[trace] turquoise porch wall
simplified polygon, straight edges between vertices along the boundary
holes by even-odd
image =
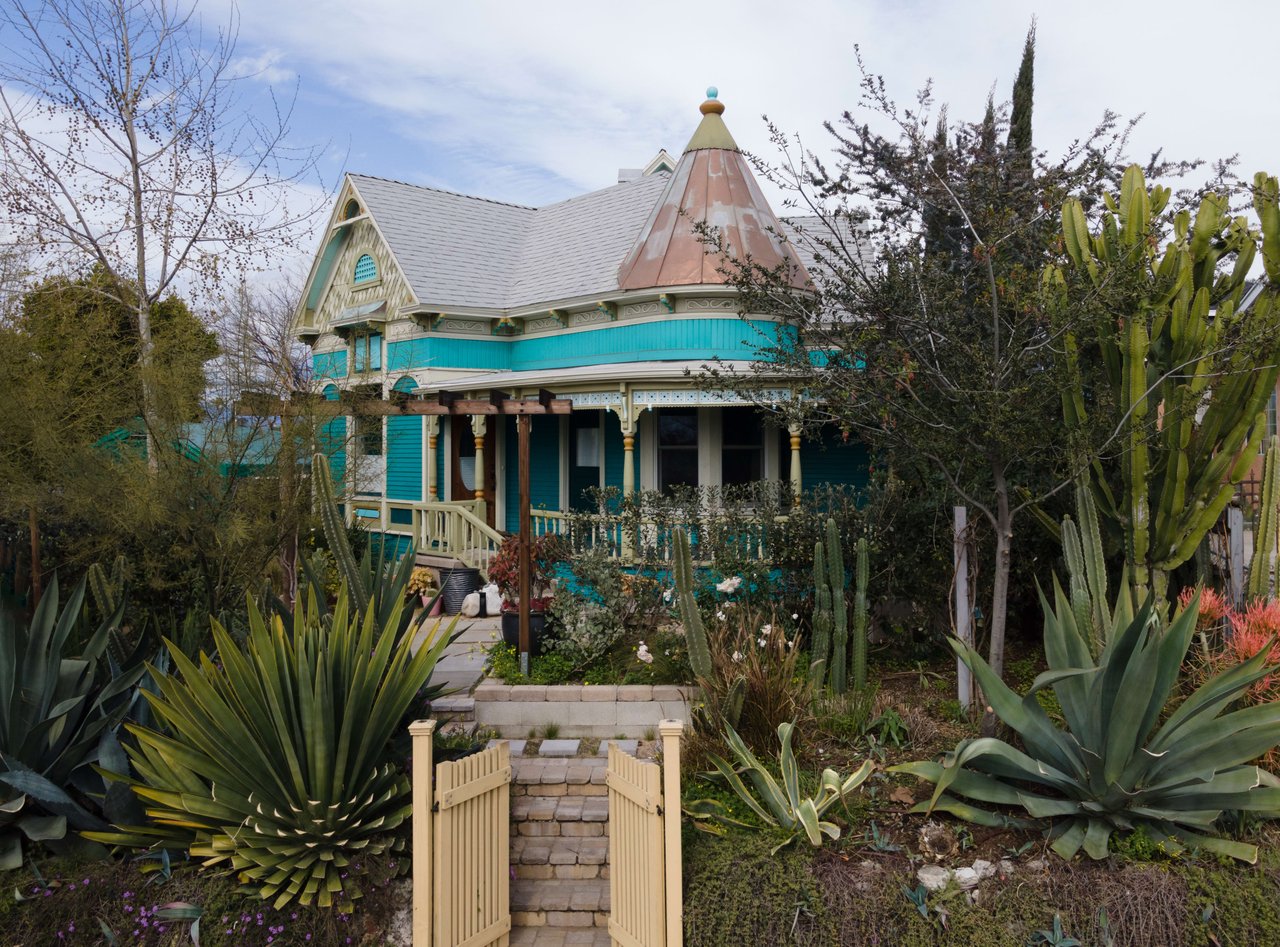
[[[686,360],[749,354],[753,347],[770,344],[778,338],[779,326],[774,323],[760,320],[679,318],[661,322],[617,325],[601,329],[526,338],[479,340],[426,336],[387,344],[388,371],[403,371],[427,366],[484,370],[539,370],[654,360]]]
[[[336,417],[321,427],[319,440],[321,448],[329,459],[331,471],[335,482],[341,482],[345,476],[347,426],[345,417]],[[323,393],[326,400],[335,401],[339,399],[339,389],[332,384],[325,387]]]
[[[831,424],[823,428],[819,438],[806,437],[801,446],[801,468],[804,488],[808,489],[824,483],[862,487],[867,484],[869,477],[869,453],[865,444],[852,438],[846,443],[838,429]]]
[[[560,418],[555,416],[533,416],[530,437],[530,487],[531,509],[560,510]],[[505,472],[503,487],[505,491],[505,530],[513,533],[519,531],[519,463],[517,422],[515,417],[508,416],[502,419],[505,423]]]
[[[315,378],[342,378],[347,376],[347,352],[345,349],[327,353],[313,354],[313,374]]]
[[[424,421],[423,416],[389,416],[386,422],[386,495],[390,499],[422,501],[422,444]],[[413,378],[402,378],[394,384],[394,391],[411,392],[416,388]]]

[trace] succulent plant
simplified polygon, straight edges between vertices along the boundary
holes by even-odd
[[[1112,618],[1113,628],[1095,662],[1066,593],[1055,585],[1056,612],[1042,596],[1047,669],[1022,698],[1009,689],[974,650],[954,639],[951,646],[974,674],[995,713],[1020,737],[1022,749],[996,738],[965,739],[940,762],[912,762],[891,768],[935,783],[934,795],[912,811],[945,811],[982,825],[1044,824],[1057,854],[1069,859],[1082,850],[1093,859],[1107,857],[1113,836],[1141,828],[1170,854],[1196,848],[1250,862],[1257,861],[1257,846],[1215,835],[1214,825],[1225,810],[1255,811],[1273,817],[1280,814],[1280,779],[1248,762],[1280,743],[1280,702],[1240,708],[1235,701],[1268,672],[1266,649],[1248,661],[1209,678],[1169,712],[1170,700],[1197,623],[1199,595],[1165,629],[1151,597],[1136,614],[1127,606],[1128,596],[1122,593]],[[1057,727],[1037,701],[1037,692],[1052,687],[1061,706],[1066,727]],[[973,802],[1021,809],[1031,821],[981,807]]]

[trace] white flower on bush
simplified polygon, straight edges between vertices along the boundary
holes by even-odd
[[[649,651],[645,643],[641,641],[637,649],[636,656],[639,661],[646,664],[651,664],[655,658]]]
[[[744,656],[738,651],[735,650],[732,655],[732,661],[735,663],[740,663],[743,659]]]
[[[791,616],[792,620],[797,620],[800,618],[799,617],[798,613],[793,613]]]
[[[717,610],[716,615],[717,620],[724,621],[727,617],[725,612],[722,608],[721,610]]]
[[[733,576],[726,579],[716,585],[716,591],[727,594],[735,592],[740,586],[743,579],[739,576]]]
[[[664,590],[662,597],[665,604],[671,604],[676,589],[672,588],[668,588]]]
[[[760,632],[762,637],[766,637],[772,634],[773,628],[772,624],[766,624],[761,627]]]
[[[763,648],[766,646],[768,639],[762,636],[757,640],[759,648]]]

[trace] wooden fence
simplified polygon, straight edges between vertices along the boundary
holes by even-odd
[[[432,765],[432,746],[435,721],[416,721],[409,726],[413,741],[412,786],[413,818],[413,947],[507,947],[511,925],[509,847],[511,765],[506,741],[460,760]]]
[[[619,947],[682,947],[683,902],[682,889],[679,768],[681,721],[663,720],[659,726],[663,748],[663,765],[639,760],[610,743],[606,780],[609,801],[611,936]]]

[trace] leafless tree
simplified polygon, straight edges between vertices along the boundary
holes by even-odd
[[[214,293],[232,271],[248,269],[296,243],[303,226],[327,199],[323,190],[303,187],[316,180],[318,149],[293,147],[288,136],[293,101],[270,96],[265,118],[249,106],[252,77],[237,68],[237,18],[208,31],[191,4],[161,0],[8,0],[0,11],[0,157],[0,207],[15,238],[34,247],[49,267],[76,273],[95,266],[111,277],[100,285],[135,312],[147,427],[155,421],[151,306],[175,290],[190,298]]]

